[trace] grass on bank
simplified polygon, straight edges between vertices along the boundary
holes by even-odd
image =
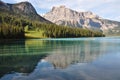
[[[28,39],[37,39],[44,38],[48,38],[42,35],[43,33],[43,31],[38,31],[40,32],[36,31],[30,30],[29,31],[25,31],[25,38]]]

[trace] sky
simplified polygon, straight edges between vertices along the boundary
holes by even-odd
[[[88,11],[90,11],[98,15],[103,18],[108,19],[114,20],[116,21],[120,21],[120,0],[1,0],[8,3],[15,3],[24,1],[28,1],[34,6],[38,13],[38,14],[42,15],[48,12],[52,9],[53,6],[57,6],[64,5],[68,8],[70,8],[79,12]]]

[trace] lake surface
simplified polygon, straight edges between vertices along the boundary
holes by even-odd
[[[38,39],[22,40],[18,40],[2,41],[0,44],[0,80],[120,80],[120,37],[105,37],[103,38],[74,38],[54,39]]]

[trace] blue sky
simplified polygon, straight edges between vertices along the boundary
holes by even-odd
[[[31,2],[36,9],[38,13],[42,15],[50,11],[53,6],[57,6],[64,5],[67,7],[80,12],[83,11],[90,11],[100,16],[100,17],[113,20],[120,21],[120,0],[2,0],[2,1],[10,3],[14,3],[23,1],[27,1]]]

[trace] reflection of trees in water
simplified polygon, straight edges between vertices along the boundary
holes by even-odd
[[[27,52],[32,52],[32,49],[34,54],[37,50],[37,52],[41,52],[41,53],[43,52],[50,53],[46,58],[46,60],[51,62],[56,68],[61,67],[59,68],[64,68],[71,64],[78,63],[89,62],[95,59],[103,53],[104,53],[105,49],[105,45],[107,44],[103,43],[97,42],[93,40],[82,40],[78,41],[80,40],[76,41],[68,40],[69,41],[61,40],[29,40],[25,42],[26,46],[26,49],[30,50]]]
[[[32,71],[35,67],[39,60],[46,56],[45,54],[40,54],[42,55],[18,55],[12,56],[14,55],[10,56],[11,55],[7,56],[0,56],[0,76],[1,76],[9,72],[15,71],[14,72],[28,73]]]
[[[44,50],[46,43],[45,45],[45,41],[41,40],[26,40],[25,43],[25,49],[27,53],[31,53],[35,54],[36,53],[37,54],[38,52],[38,54]]]
[[[23,40],[19,41],[21,40],[6,40],[5,42],[1,43],[0,48],[0,55],[19,55],[25,53],[24,47],[25,41]]]
[[[57,50],[55,49],[60,49],[67,46],[71,45],[76,42],[72,41],[74,42],[72,44],[71,41],[67,41],[53,40],[46,40],[34,39],[36,40],[32,39],[34,40],[26,40],[25,43],[25,49],[27,53],[43,53],[41,52],[50,53],[54,53],[52,52]]]
[[[72,42],[71,40],[70,44],[62,44],[65,45],[61,48],[57,48],[57,49],[53,51],[53,54],[51,54],[45,58],[46,60],[52,63],[55,67],[56,68],[64,68],[71,64],[80,63],[85,63],[93,61],[95,59],[104,53],[105,49],[104,51],[105,46],[104,48],[105,44],[103,43],[102,45],[100,42],[86,41],[80,41]]]
[[[39,60],[46,56],[48,54],[46,53],[42,54],[41,52],[40,54],[40,51],[41,50],[37,51],[33,49],[30,51],[32,52],[30,52],[26,50],[26,45],[25,47],[26,41],[24,40],[15,40],[13,41],[7,41],[4,43],[0,45],[0,76],[2,76],[7,73],[10,72],[19,72],[28,73],[32,71],[35,67]],[[37,44],[34,43],[33,45],[28,45],[28,46],[33,48],[36,47],[34,48],[38,48],[40,49],[40,47],[38,46],[33,46]],[[37,54],[34,54],[35,51],[35,53],[38,52]],[[32,48],[27,48],[30,49]]]
[[[48,57],[44,58],[52,63],[53,63],[56,68],[64,68],[71,64],[78,63],[88,62],[93,60],[98,57],[102,52],[103,54],[105,50],[104,49],[106,44],[89,40],[72,41],[58,40],[26,40],[21,41],[17,40],[19,41],[14,41],[9,43],[3,44],[0,45],[0,75],[2,75],[6,73],[11,71],[26,72],[30,72],[34,67],[37,63],[38,60],[46,56]],[[49,52],[49,56],[48,54]]]

